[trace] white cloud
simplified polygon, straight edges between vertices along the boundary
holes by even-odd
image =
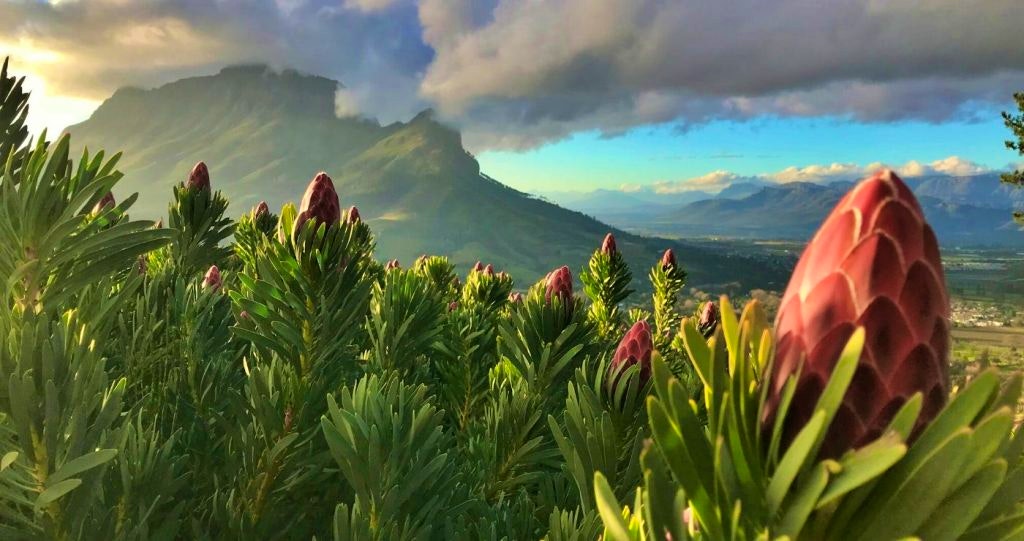
[[[778,171],[749,176],[742,175],[725,170],[715,170],[704,175],[671,181],[656,181],[645,185],[635,184],[624,184],[620,189],[624,192],[634,192],[643,191],[661,194],[672,194],[698,190],[715,193],[735,183],[750,182],[766,184],[796,182],[829,183],[839,181],[855,181],[884,168],[891,168],[899,175],[906,178],[934,175],[967,176],[993,172],[990,168],[972,161],[954,155],[928,163],[923,163],[912,160],[897,166],[890,166],[880,162],[875,162],[864,165],[851,163],[814,164],[803,166],[791,166]],[[1019,165],[1024,169],[1024,162]]]
[[[352,117],[360,114],[358,99],[352,91],[339,85],[335,93],[335,115],[340,118]]]
[[[667,181],[657,181],[650,185],[650,189],[656,193],[663,194],[669,194],[696,191],[718,192],[727,187],[733,183],[747,178],[725,170],[717,170],[700,176],[694,177],[683,180]]]

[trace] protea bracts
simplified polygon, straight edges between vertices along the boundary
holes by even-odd
[[[513,292],[509,294],[508,301],[510,303],[516,305],[522,304],[523,300],[523,295],[519,292]]]
[[[252,215],[254,219],[258,219],[269,214],[269,208],[266,201],[261,201],[252,209]]]
[[[612,360],[608,367],[607,383],[611,396],[615,396],[614,390],[617,386],[623,371],[631,366],[639,364],[639,387],[643,387],[650,379],[651,373],[651,359],[653,351],[653,342],[651,328],[647,321],[641,320],[633,325],[623,337],[614,353]]]
[[[332,179],[324,172],[319,172],[308,185],[301,202],[298,214],[295,220],[294,231],[298,232],[307,221],[312,220],[317,224],[325,224],[329,228],[340,221],[340,206],[338,196],[335,190]]]
[[[571,271],[568,266],[563,266],[547,275],[545,287],[545,302],[550,303],[554,297],[560,299],[563,305],[571,309],[573,304],[573,288]]]
[[[617,253],[617,248],[615,239],[612,233],[607,233],[603,241],[601,248],[601,253],[605,254],[610,256]]]
[[[222,278],[219,269],[216,265],[212,265],[204,275],[202,284],[205,289],[208,289],[213,292],[219,291],[222,286]]]
[[[389,271],[393,270],[400,269],[400,262],[396,259],[391,259],[386,263],[385,268],[384,266],[385,271]]]
[[[353,224],[361,221],[361,217],[358,209],[356,206],[352,206],[346,213],[346,223]]]
[[[101,213],[114,207],[116,204],[115,198],[111,192],[107,192],[94,206],[91,212],[95,215]]]
[[[495,274],[494,268],[492,264],[488,264],[483,270],[483,274],[487,275],[488,276],[494,276]]]
[[[200,161],[191,170],[185,183],[185,187],[190,190],[198,191],[211,189],[210,177],[207,165],[204,162]]]
[[[867,339],[853,380],[827,436],[821,456],[835,456],[852,447],[859,447],[880,436],[896,412],[915,392],[923,393],[924,405],[915,430],[928,423],[944,405],[949,391],[948,356],[948,318],[950,310],[936,238],[910,189],[892,171],[882,171],[860,183],[840,201],[804,251],[785,292],[776,322],[777,345],[764,421],[772,422],[787,380],[800,369],[795,395],[785,422],[784,440],[788,442],[811,417],[816,403],[844,346],[857,327],[864,327]]]
[[[471,272],[481,272],[485,269],[484,268],[483,264],[479,261],[477,261],[471,269]]]
[[[672,249],[666,249],[662,256],[661,261],[661,266],[663,270],[667,272],[677,267],[677,262],[676,258]]]
[[[698,330],[706,339],[713,335],[717,327],[719,320],[718,310],[713,301],[707,301],[703,306],[700,313],[697,324]]]

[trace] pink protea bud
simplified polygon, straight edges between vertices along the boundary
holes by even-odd
[[[770,431],[786,380],[803,365],[784,428],[787,443],[808,420],[842,350],[857,327],[865,327],[866,339],[856,372],[821,450],[822,457],[834,457],[851,448],[860,447],[881,435],[901,406],[916,392],[921,392],[925,401],[914,431],[915,435],[942,409],[949,391],[949,304],[937,241],[910,189],[893,173],[886,169],[861,182],[838,203],[804,251],[785,292],[776,321],[777,344],[765,414],[765,429]]]
[[[326,173],[322,172],[317,174],[309,184],[304,194],[295,223],[295,231],[299,230],[307,221],[312,220],[318,224],[326,224],[329,228],[340,221],[340,206],[338,196],[335,190],[332,179]]]
[[[632,327],[624,336],[618,345],[608,369],[610,378],[628,367],[639,363],[640,367],[639,375],[641,387],[649,380],[651,373],[651,358],[653,350],[653,343],[650,325],[646,321],[642,320],[635,323]],[[612,381],[612,386],[616,385],[616,381]]]
[[[109,209],[114,207],[116,204],[115,198],[111,192],[107,192],[100,201],[95,204],[92,210],[92,214],[99,214]]]
[[[523,300],[522,294],[519,292],[513,292],[509,294],[508,301],[513,304],[522,304]]]
[[[189,175],[185,184],[185,187],[190,190],[209,190],[211,185],[209,172],[207,166],[204,162],[200,161],[194,166]]]
[[[573,288],[571,272],[568,266],[563,266],[549,274],[547,278],[545,292],[545,298],[546,302],[550,303],[553,297],[560,298],[563,304],[571,308],[573,303]]]
[[[252,217],[257,218],[269,214],[269,208],[266,201],[262,201],[253,208],[252,213]]]
[[[485,269],[484,268],[481,262],[477,261],[470,271],[475,272],[481,272]]]
[[[719,316],[717,308],[713,301],[708,301],[703,306],[697,324],[697,328],[705,338],[709,338],[716,330],[719,320]]]
[[[483,274],[484,274],[488,276],[494,276],[495,273],[494,268],[492,264],[488,264],[483,270]]]
[[[354,206],[351,206],[346,215],[346,222],[349,224],[354,224],[360,221],[361,217],[358,209]]]
[[[250,316],[248,312],[244,310],[242,310],[239,314],[239,318],[243,320],[250,320]]]
[[[203,283],[203,287],[215,292],[221,288],[222,284],[222,280],[219,269],[216,265],[212,265],[208,270],[204,276]]]
[[[400,269],[400,264],[398,260],[396,259],[392,259],[386,263],[385,267],[384,267],[386,271],[394,270],[396,269]]]
[[[458,308],[459,304],[457,301],[453,301],[449,303],[448,307],[448,311],[451,312],[455,311]]]
[[[662,269],[666,271],[677,266],[677,262],[676,258],[672,249],[667,249],[663,254],[661,261],[661,265]]]
[[[617,248],[615,239],[612,233],[607,233],[605,237],[602,244],[601,251],[603,254],[611,256],[617,253]]]

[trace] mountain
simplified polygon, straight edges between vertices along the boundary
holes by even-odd
[[[997,173],[988,173],[971,176],[956,176],[936,175],[906,179],[907,183],[919,197],[932,197],[948,203],[1003,209],[1024,209],[1024,191],[1001,182]]]
[[[344,206],[356,204],[377,235],[379,258],[398,258],[407,264],[422,253],[446,254],[463,269],[479,259],[508,271],[524,286],[563,263],[577,272],[610,228],[597,220],[518,191],[483,174],[477,161],[462,146],[460,133],[436,121],[428,110],[410,121],[383,126],[361,117],[337,118],[333,104],[339,82],[289,70],[274,72],[261,65],[226,68],[215,75],[185,79],[151,90],[128,88],[117,91],[87,121],[69,128],[74,146],[125,151],[119,167],[126,175],[117,196],[139,191],[140,198],[132,214],[151,218],[164,214],[174,184],[183,180],[196,160],[208,163],[215,188],[223,191],[231,204],[229,213],[237,217],[263,199],[273,208],[300,199],[307,182],[321,169],[332,175]],[[673,247],[689,270],[695,286],[739,282],[752,287],[781,287],[786,277],[786,266],[695,245],[616,232],[620,248],[632,263],[636,277],[642,277],[664,248]]]
[[[802,182],[792,182],[763,188],[752,195],[739,199],[716,199],[695,202],[646,219],[629,223],[617,221],[611,223],[628,229],[677,236],[728,236],[749,238],[807,240],[839,200],[853,185],[847,182],[824,185]],[[919,200],[926,216],[942,244],[949,246],[1024,246],[1024,233],[1014,224],[1009,210],[953,202],[926,195],[919,195]]]

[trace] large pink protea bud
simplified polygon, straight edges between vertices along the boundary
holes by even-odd
[[[103,212],[116,206],[116,202],[114,197],[111,192],[107,192],[100,201],[95,204],[92,210],[92,214],[99,214]]]
[[[266,201],[262,201],[253,208],[252,213],[253,218],[259,218],[268,214],[269,214],[269,208]]]
[[[546,302],[550,303],[553,297],[559,298],[564,306],[571,308],[573,303],[573,289],[571,272],[568,266],[563,266],[547,275],[545,294],[545,298]]]
[[[922,392],[924,401],[915,434],[940,411],[948,396],[949,304],[936,238],[910,189],[892,171],[884,170],[861,182],[839,202],[804,251],[785,292],[776,323],[777,346],[766,407],[765,430],[770,430],[786,381],[803,364],[792,405],[785,421],[784,441],[789,442],[810,418],[843,348],[857,326],[865,327],[866,342],[855,374],[822,448],[822,456],[835,457],[850,448],[860,447],[881,435],[899,408],[916,392]]]
[[[608,233],[605,237],[602,244],[601,249],[601,253],[610,256],[614,255],[617,251],[616,241],[612,233]]]
[[[477,261],[471,269],[471,272],[481,272],[485,269],[484,268],[483,264],[479,261]]]
[[[295,221],[294,230],[298,231],[308,220],[313,220],[318,224],[326,224],[329,228],[340,221],[340,206],[338,196],[335,190],[332,179],[325,172],[319,172],[309,184],[305,192]]]
[[[661,266],[664,271],[668,271],[673,268],[677,267],[677,262],[676,258],[672,249],[667,249],[663,254],[661,261]]]
[[[203,287],[215,292],[219,290],[222,286],[222,280],[219,269],[215,264],[208,269],[205,275],[202,283]]]
[[[494,268],[492,264],[488,264],[483,270],[483,274],[487,276],[494,276],[495,273]]]
[[[200,161],[192,169],[185,183],[185,187],[190,190],[194,190],[198,191],[203,190],[209,190],[211,186],[210,177],[207,166],[204,162]]]
[[[622,339],[619,344],[608,367],[608,373],[606,382],[610,396],[614,397],[623,371],[632,365],[639,364],[639,386],[643,387],[651,377],[651,360],[653,349],[653,343],[650,325],[646,321],[642,320],[635,323]]]

